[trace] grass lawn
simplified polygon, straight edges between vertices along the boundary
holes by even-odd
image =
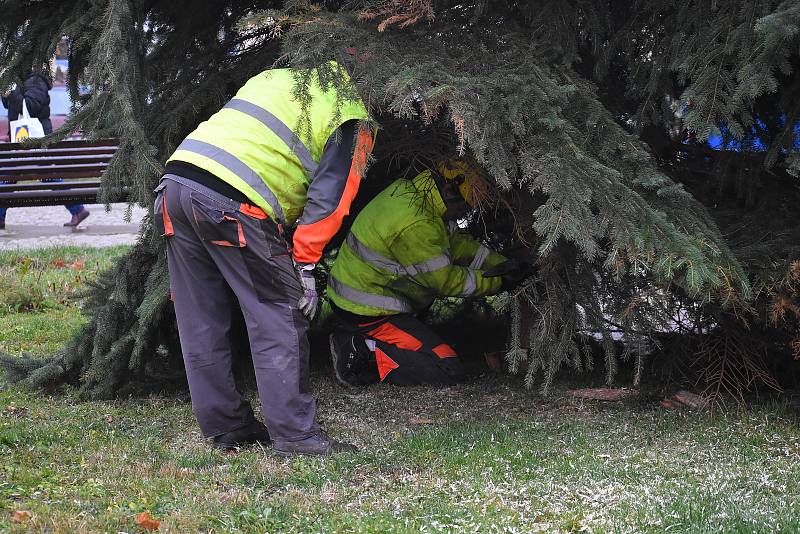
[[[445,389],[374,387],[344,391],[326,375],[314,378],[321,423],[333,435],[359,444],[362,452],[325,459],[282,459],[259,447],[229,454],[211,450],[200,436],[186,398],[125,399],[112,402],[78,402],[70,392],[55,396],[0,385],[0,532],[141,532],[133,517],[144,510],[161,522],[161,531],[184,532],[796,532],[800,529],[800,429],[794,416],[780,406],[760,406],[745,412],[718,413],[713,419],[704,414],[664,410],[639,402],[600,404],[577,401],[557,393],[547,400],[519,389],[513,379],[489,376],[471,383]],[[61,290],[45,284],[47,305],[30,311],[7,313],[0,317],[0,349],[13,352],[54,348],[80,324],[75,303],[61,298]],[[117,251],[70,250],[57,253],[70,262],[104,266]],[[39,281],[71,279],[76,271],[51,264],[47,252],[33,255],[43,273]],[[24,254],[0,254],[0,270],[18,269]],[[33,517],[19,524],[11,521],[13,511],[28,510]]]
[[[128,246],[99,249],[68,247],[57,247],[34,251],[0,251],[0,350],[13,353],[28,351],[54,352],[84,323],[76,297],[85,289],[85,282],[94,278],[98,271],[111,266],[113,258],[125,252]]]

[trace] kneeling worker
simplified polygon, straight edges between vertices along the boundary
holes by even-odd
[[[464,159],[454,158],[421,173],[412,180],[398,179],[377,196],[359,213],[340,251],[329,276],[327,294],[342,327],[330,336],[331,351],[336,377],[343,385],[361,385],[380,381],[397,385],[433,384],[444,385],[456,383],[464,377],[463,366],[454,349],[414,315],[430,307],[436,297],[477,297],[495,294],[518,285],[531,273],[529,265],[503,257],[457,229],[455,222],[477,205],[477,193],[481,180],[473,166]],[[486,276],[486,270],[491,268],[502,276]]]

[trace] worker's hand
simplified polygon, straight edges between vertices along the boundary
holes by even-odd
[[[309,321],[313,320],[316,314],[319,298],[316,289],[316,281],[314,275],[314,264],[305,264],[297,263],[295,266],[298,272],[299,279],[303,289],[303,295],[298,302],[298,307],[303,314],[307,317]]]
[[[536,268],[530,263],[514,259],[510,259],[498,265],[483,272],[484,277],[502,277],[501,291],[510,291],[517,287],[529,277],[535,274]]]

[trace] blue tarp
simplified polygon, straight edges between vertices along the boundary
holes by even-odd
[[[734,139],[729,133],[727,126],[721,125],[719,128],[719,132],[709,137],[707,144],[710,148],[717,150],[747,151],[760,152],[767,151],[769,147],[758,137],[756,128],[753,127],[750,134],[745,139],[739,140]],[[800,151],[800,122],[793,127],[793,148]],[[757,119],[756,122],[761,129],[767,127],[761,120]]]

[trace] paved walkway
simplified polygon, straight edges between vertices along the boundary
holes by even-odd
[[[14,208],[9,209],[6,220],[6,230],[0,230],[0,250],[43,248],[54,246],[104,247],[117,245],[132,244],[137,240],[140,223],[147,210],[137,207],[132,208],[130,220],[126,220],[127,204],[111,204],[111,210],[107,213],[104,205],[86,205],[92,214],[76,228],[63,227],[63,223],[70,219],[70,213],[62,206]]]

